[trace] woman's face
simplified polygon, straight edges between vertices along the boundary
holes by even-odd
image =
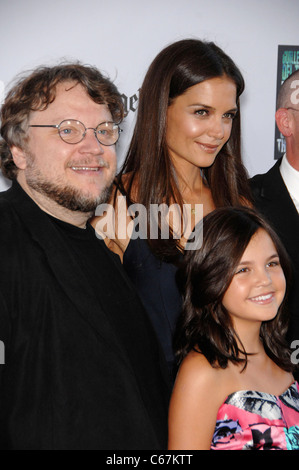
[[[174,99],[172,103],[168,108],[167,115],[166,140],[169,152],[174,165],[177,171],[186,174],[186,170],[196,167],[208,167],[213,164],[217,155],[230,136],[232,128],[232,122],[237,111],[236,98],[236,85],[232,80],[225,76],[206,80],[187,89],[186,92]]]

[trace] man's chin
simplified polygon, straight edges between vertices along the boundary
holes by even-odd
[[[70,211],[86,213],[93,213],[96,209],[98,205],[108,202],[111,195],[113,184],[103,188],[99,195],[86,191],[85,192],[77,188],[70,186],[64,186],[63,188],[59,185],[47,182],[35,181],[27,182],[30,187],[44,196]]]

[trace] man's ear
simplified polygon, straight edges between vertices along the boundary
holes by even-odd
[[[288,137],[292,135],[292,128],[291,124],[290,115],[287,109],[285,108],[279,108],[276,112],[275,117],[276,123],[279,130],[285,137]]]
[[[21,148],[16,146],[9,147],[12,154],[14,162],[18,169],[24,170],[26,168],[27,164],[26,156],[24,152]]]

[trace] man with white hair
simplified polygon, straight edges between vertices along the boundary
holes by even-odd
[[[289,301],[291,320],[288,335],[289,344],[294,340],[299,340],[299,69],[286,79],[279,90],[275,117],[278,128],[285,138],[286,146],[286,154],[265,174],[257,175],[251,179],[251,186],[253,191],[255,207],[265,215],[275,228],[290,256],[293,266],[293,282],[291,287]]]

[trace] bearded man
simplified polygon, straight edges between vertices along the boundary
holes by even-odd
[[[122,99],[114,84],[94,67],[75,63],[38,68],[18,81],[8,93],[1,110],[1,133],[0,152],[2,173],[13,181],[11,189],[0,194],[0,339],[5,346],[5,363],[0,366],[0,449],[136,449],[166,449],[168,392],[166,370],[161,360],[159,346],[137,294],[126,276],[119,260],[96,235],[88,221],[98,205],[108,200],[116,171],[116,145],[120,132],[119,125],[124,115]]]

